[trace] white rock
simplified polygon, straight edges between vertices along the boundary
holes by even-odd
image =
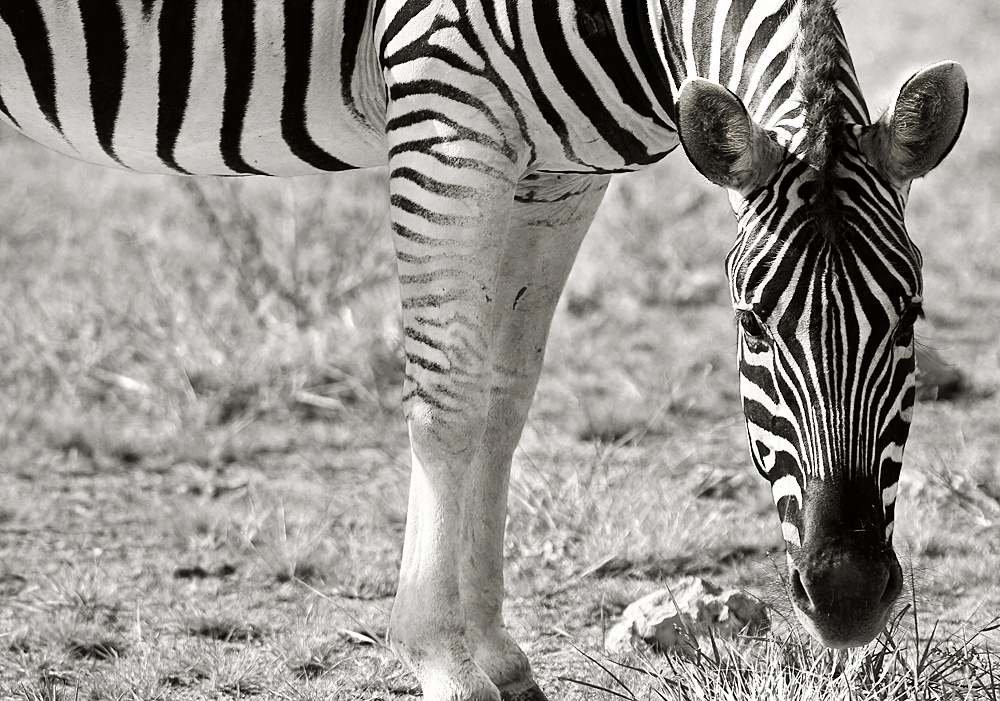
[[[738,589],[723,590],[709,581],[696,577],[683,577],[629,605],[622,614],[622,619],[610,629],[604,645],[610,653],[622,654],[636,647],[647,645],[664,652],[675,651],[692,656],[696,653],[696,645],[712,650],[708,633],[717,638],[727,638],[745,630],[755,634],[768,630],[769,621],[765,605]]]

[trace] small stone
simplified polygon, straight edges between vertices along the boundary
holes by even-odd
[[[622,620],[611,628],[605,642],[606,649],[613,654],[624,654],[636,646],[648,645],[662,652],[679,652],[688,656],[696,656],[698,646],[711,650],[710,634],[716,638],[728,638],[745,630],[756,635],[769,629],[769,620],[765,605],[740,590],[734,589],[725,590],[705,579],[687,576],[674,581],[668,587],[653,592],[629,605],[622,614]]]

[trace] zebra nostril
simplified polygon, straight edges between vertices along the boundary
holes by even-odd
[[[791,589],[795,604],[804,610],[809,611],[813,608],[811,599],[802,581],[798,568],[793,568],[790,573]]]
[[[898,562],[893,556],[893,561],[889,568],[888,576],[885,588],[880,601],[885,604],[890,604],[896,600],[902,591],[903,585],[903,577],[901,568]]]

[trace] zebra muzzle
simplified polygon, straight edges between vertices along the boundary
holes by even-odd
[[[855,647],[868,643],[883,630],[903,584],[902,571],[893,551],[873,552],[846,545],[827,543],[811,549],[806,541],[798,553],[797,562],[790,562],[790,586],[793,603],[801,623],[815,638],[828,647],[839,648]]]

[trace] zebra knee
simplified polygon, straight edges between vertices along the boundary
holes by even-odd
[[[425,465],[436,464],[469,463],[478,448],[486,428],[490,402],[490,377],[486,371],[464,372],[461,382],[447,382],[437,377],[420,383],[409,371],[403,398],[403,406],[413,450]]]

